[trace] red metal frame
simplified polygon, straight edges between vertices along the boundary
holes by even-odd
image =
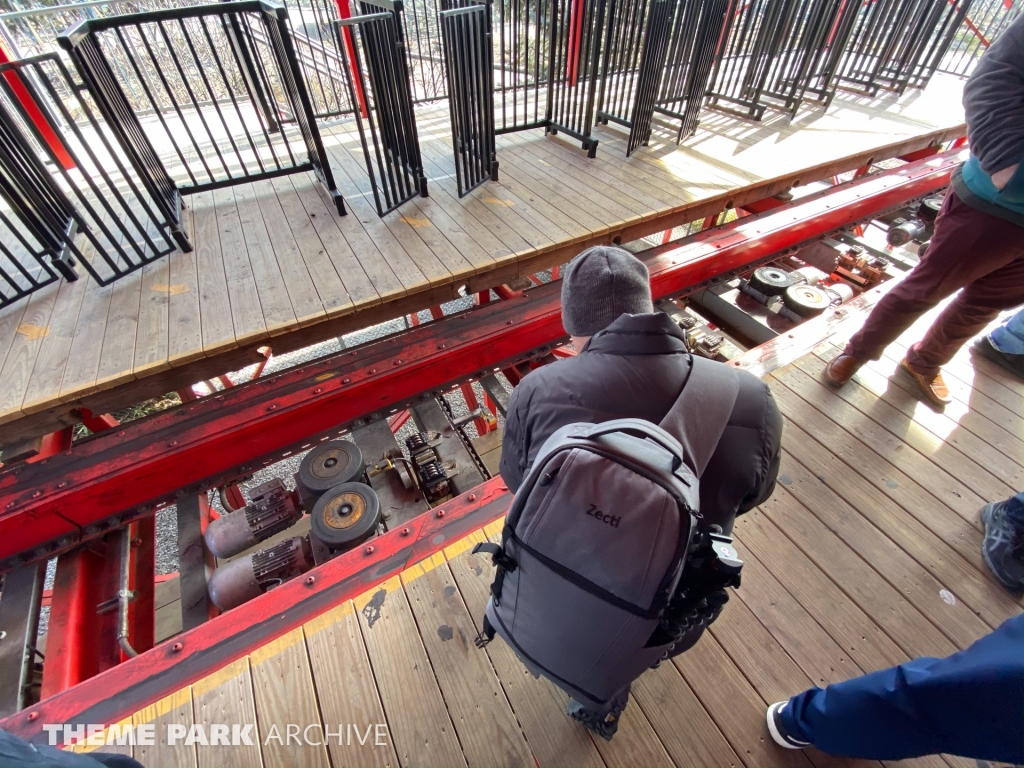
[[[64,169],[69,170],[75,167],[75,163],[61,137],[55,130],[43,111],[32,97],[22,80],[18,72],[11,70],[3,74],[16,97],[21,103],[27,114]],[[5,64],[12,61],[1,40],[0,43],[0,64]]]
[[[81,408],[77,412],[79,417],[84,425],[93,433],[98,433],[119,426],[120,422],[110,414],[94,415],[89,409]]]
[[[72,450],[29,464],[15,465],[0,472],[0,558],[8,558],[64,536],[70,546],[93,525],[124,510],[128,519],[150,514],[156,501],[173,499],[177,491],[222,485],[336,430],[324,425],[346,425],[377,411],[406,406],[422,393],[441,390],[548,351],[567,338],[560,319],[559,283],[548,283],[518,298],[492,303],[452,317],[264,379],[257,380],[83,441]],[[655,298],[680,294],[717,277],[749,266],[946,186],[959,155],[956,151],[883,172],[807,197],[768,212],[696,234],[677,247],[658,252],[647,261]]]
[[[133,649],[140,654],[152,648],[155,643],[155,595],[156,573],[156,520],[155,515],[138,520],[133,526],[132,568],[129,587],[136,595],[129,608],[129,641]]]
[[[40,697],[45,699],[94,676],[99,672],[100,618],[96,610],[98,599],[96,586],[102,582],[105,563],[104,555],[87,546],[83,546],[73,551],[62,554],[58,561],[51,600],[45,664]]]
[[[66,451],[70,451],[73,443],[74,426],[69,426],[48,434],[41,439],[39,452],[34,456],[26,460],[29,463],[37,462]]]
[[[361,114],[364,118],[367,114],[367,104],[360,77],[356,69],[356,54],[350,26],[342,26],[341,30],[345,41],[346,55],[351,70],[353,74],[352,78]],[[340,18],[345,19],[351,18],[350,0],[336,0]]]
[[[0,720],[0,728],[35,741],[44,741],[43,723],[112,723],[207,675],[346,600],[355,597],[503,515],[511,498],[501,478],[495,478],[390,532],[373,540],[372,546],[354,549],[199,627],[176,636],[173,643],[165,643],[79,685],[63,690],[20,712]]]
[[[408,421],[411,417],[411,412],[407,408],[388,418],[390,428],[393,433],[397,433]]]
[[[468,410],[472,412],[481,407],[472,386],[473,385],[467,383],[460,385],[460,389],[466,402]],[[484,435],[496,428],[496,421],[492,423],[492,421],[483,416],[479,416],[474,419],[474,424],[479,435]]]
[[[569,32],[567,63],[567,77],[570,87],[575,87],[578,83],[578,79],[583,12],[583,0],[571,0],[570,9]]]

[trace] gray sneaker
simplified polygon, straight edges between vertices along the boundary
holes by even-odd
[[[986,563],[1000,583],[1013,591],[1024,591],[1024,531],[1017,530],[1006,517],[1005,501],[988,503],[982,510],[981,519],[985,528],[985,535],[982,545],[982,553]]]

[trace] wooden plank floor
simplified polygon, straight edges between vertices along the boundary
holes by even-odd
[[[0,444],[34,436],[74,421],[73,408],[110,411],[257,361],[256,347],[269,343],[278,354],[448,300],[462,288],[480,290],[570,259],[589,244],[636,239],[783,190],[963,134],[960,78],[937,75],[927,90],[875,98],[840,93],[827,111],[807,108],[793,120],[775,115],[758,124],[708,111],[697,134],[677,148],[667,127],[657,126],[651,144],[626,159],[624,134],[598,126],[598,157],[590,161],[574,142],[532,131],[498,137],[499,183],[488,182],[461,200],[456,189],[446,104],[425,105],[418,110],[421,146],[431,197],[414,199],[382,219],[376,215],[353,121],[324,128],[324,142],[351,213],[339,217],[312,174],[292,175],[187,197],[186,224],[196,250],[175,253],[105,288],[85,278],[72,284],[56,283],[0,311]]]
[[[253,723],[263,748],[180,747],[163,763],[164,748],[136,748],[146,764],[188,766],[540,766],[731,766],[748,768],[869,764],[773,747],[763,722],[765,706],[809,687],[839,681],[921,655],[946,655],[963,648],[1021,611],[1021,603],[996,583],[981,560],[980,506],[1019,490],[1024,462],[1024,383],[964,350],[945,370],[955,401],[940,414],[922,405],[898,368],[899,357],[932,317],[928,316],[838,393],[821,382],[822,369],[843,341],[835,338],[767,376],[786,421],[783,463],[776,492],[768,502],[738,520],[735,532],[744,567],[742,587],[735,591],[722,616],[692,651],[639,678],[616,739],[607,744],[563,715],[567,697],[551,684],[531,677],[500,639],[480,650],[473,645],[493,574],[487,558],[469,553],[473,542],[500,537],[499,520],[408,570],[134,716],[134,723]],[[287,724],[329,724],[332,731],[344,730],[344,744],[282,746],[271,734],[285,735]],[[959,758],[934,756],[905,762],[920,767],[973,766]],[[383,724],[382,747],[365,737],[367,725]],[[347,724],[360,728],[364,743],[348,736]]]

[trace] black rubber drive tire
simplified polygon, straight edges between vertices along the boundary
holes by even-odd
[[[347,549],[357,545],[374,535],[381,521],[380,502],[374,490],[364,483],[350,482],[332,487],[319,498],[311,514],[311,525],[313,534],[332,550]]]
[[[768,266],[755,269],[750,279],[750,285],[760,292],[768,296],[782,295],[788,288],[796,284],[799,278],[790,273],[775,267]]]
[[[822,290],[816,287],[807,285],[797,285],[787,289],[783,298],[785,306],[801,317],[812,317],[822,313],[831,305],[831,298]]]
[[[328,441],[314,448],[302,459],[299,470],[299,477],[302,483],[311,493],[320,494],[339,484],[351,482],[361,477],[365,470],[364,460],[360,449],[354,442],[347,440]]]

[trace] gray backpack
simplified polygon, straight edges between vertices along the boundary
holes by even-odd
[[[715,618],[726,598],[723,586],[739,584],[739,563],[728,537],[705,531],[699,511],[699,480],[717,446],[733,408],[739,387],[735,372],[718,363],[693,355],[691,373],[679,397],[659,426],[640,419],[619,419],[598,424],[576,423],[562,427],[546,441],[523,482],[506,517],[501,546],[480,543],[473,551],[489,552],[498,568],[477,645],[482,647],[497,633],[510,645],[531,672],[549,679],[586,707],[605,712],[636,677],[669,656],[679,638]]]

